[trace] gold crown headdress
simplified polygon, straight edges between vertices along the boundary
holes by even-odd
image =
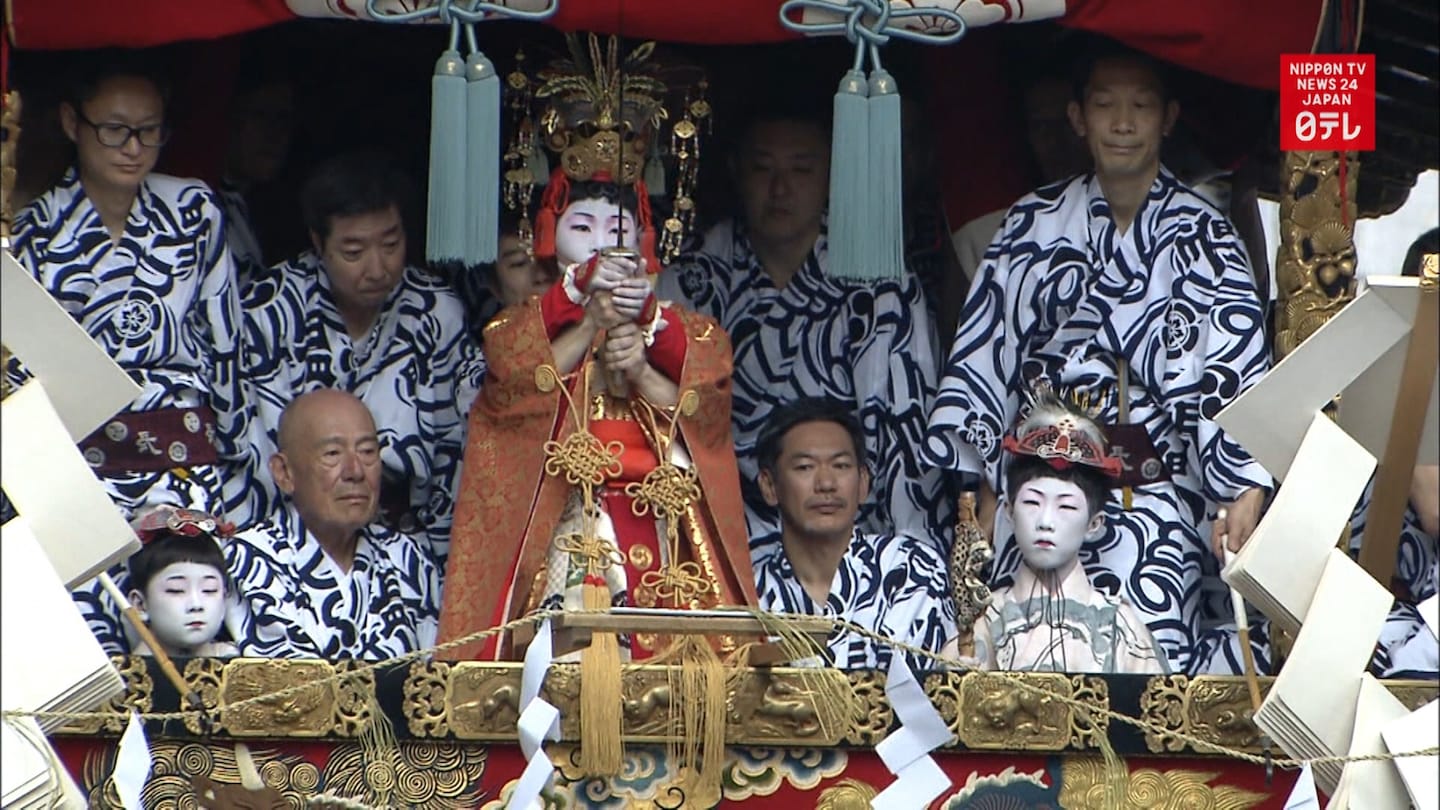
[[[569,202],[570,183],[598,180],[631,187],[636,191],[641,248],[653,272],[659,271],[658,254],[671,261],[694,220],[694,192],[698,167],[701,127],[709,124],[711,109],[705,97],[706,83],[702,78],[683,91],[682,116],[669,127],[670,142],[667,156],[659,148],[666,123],[671,119],[666,96],[673,90],[652,58],[654,42],[641,44],[622,57],[619,38],[611,35],[603,45],[598,35],[567,34],[570,57],[556,60],[533,80],[524,72],[523,54],[508,80],[514,137],[506,152],[505,199],[510,208],[525,212],[536,185],[547,186],[535,222],[535,252],[540,257],[554,256],[554,223]],[[676,174],[672,213],[663,224],[657,255],[656,233],[649,206],[649,193],[664,194],[664,162],[667,157],[675,162]],[[560,164],[549,172],[541,146],[557,154]]]

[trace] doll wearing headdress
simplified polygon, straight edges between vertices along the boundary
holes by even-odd
[[[1158,653],[1153,636],[1132,605],[1119,596],[1096,590],[1079,559],[1085,540],[1099,536],[1104,526],[1104,507],[1121,462],[1109,454],[1104,434],[1089,417],[1047,392],[1038,395],[1030,411],[1004,440],[1004,449],[1013,455],[1006,474],[1007,504],[1023,561],[1011,585],[993,590],[990,604],[975,626],[975,656],[983,668],[1034,671],[1124,673],[1165,673],[1168,659]]]
[[[240,654],[235,644],[217,640],[228,608],[231,585],[220,543],[232,528],[211,516],[197,511],[166,506],[143,513],[132,525],[144,546],[128,560],[129,599],[169,657],[232,657]],[[137,655],[155,654],[143,640],[132,652]]]
[[[585,587],[604,587],[606,604],[695,609],[756,602],[729,426],[731,353],[729,339],[714,321],[656,299],[652,278],[660,269],[647,187],[640,178],[645,148],[631,139],[657,122],[655,88],[640,81],[640,66],[633,55],[626,60],[626,126],[619,126],[613,41],[608,69],[593,43],[591,57],[604,81],[554,75],[538,94],[551,99],[550,145],[560,151],[560,164],[550,176],[535,224],[534,251],[538,261],[554,263],[557,279],[545,293],[502,311],[485,327],[484,340],[491,367],[471,417],[441,617],[441,642],[506,622],[538,608],[583,609]],[[688,503],[662,505],[642,493],[654,473],[668,471],[694,484]],[[496,639],[457,650],[455,658],[503,658],[518,652]],[[658,653],[656,638],[622,639],[636,659]],[[581,474],[574,466],[581,445],[602,453],[590,473]],[[597,133],[581,136],[575,115],[596,125]]]

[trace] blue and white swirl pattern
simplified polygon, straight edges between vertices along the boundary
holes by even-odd
[[[954,602],[950,592],[946,563],[928,541],[901,534],[871,535],[857,529],[831,584],[829,595],[822,605],[813,600],[801,584],[777,534],[753,541],[751,554],[761,610],[782,613],[815,615],[848,621],[889,638],[938,654],[957,634]],[[836,630],[829,639],[829,664],[842,669],[888,669],[893,648],[850,631]],[[936,669],[935,661],[907,654],[907,664],[915,671]]]
[[[290,508],[279,513],[277,520],[243,532],[226,544],[225,557],[241,602],[238,643],[242,655],[255,657],[381,660],[435,645],[440,599],[440,571],[415,539],[375,523],[362,530],[349,572],[340,570]]]
[[[308,251],[296,259],[273,267],[243,291],[244,339],[240,362],[243,405],[229,415],[247,440],[245,473],[225,482],[225,496],[232,515],[241,526],[267,519],[283,502],[266,463],[275,449],[280,415],[289,402],[304,393],[328,387],[346,390],[360,398],[373,414],[380,437],[385,479],[405,489],[417,528],[441,571],[445,563],[468,414],[485,373],[484,357],[467,331],[463,305],[445,282],[409,266],[363,340],[352,340],[334,301],[329,280],[317,255]]]
[[[936,384],[935,337],[920,286],[912,274],[902,280],[865,283],[843,281],[825,275],[825,236],[783,289],[777,288],[755,255],[743,227],[726,221],[710,230],[699,249],[682,256],[660,276],[660,296],[715,318],[730,335],[734,349],[732,421],[751,539],[779,531],[779,514],[758,494],[756,444],[767,419],[777,406],[804,396],[825,396],[853,404],[867,438],[867,453],[873,481],[871,496],[862,507],[859,524],[869,532],[903,531],[933,539],[940,548],[950,534],[952,507],[942,494],[941,471],[922,466],[918,453]]]

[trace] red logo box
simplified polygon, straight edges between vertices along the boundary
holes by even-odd
[[[1280,145],[1283,150],[1329,150],[1370,151],[1375,149],[1375,78],[1376,62],[1374,54],[1323,55],[1287,54],[1280,57]]]

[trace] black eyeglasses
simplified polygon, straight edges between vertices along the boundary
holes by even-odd
[[[97,123],[90,120],[77,109],[76,112],[77,118],[95,131],[97,140],[104,146],[112,148],[120,148],[129,142],[132,137],[136,138],[142,147],[153,148],[162,146],[169,140],[171,132],[166,124],[155,124],[137,128],[117,123]]]

